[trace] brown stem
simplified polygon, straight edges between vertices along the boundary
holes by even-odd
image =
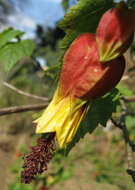
[[[133,164],[133,155],[135,152],[135,146],[131,141],[129,137],[129,132],[128,132],[126,124],[125,125],[126,121],[125,121],[127,114],[127,109],[125,103],[126,102],[125,99],[121,98],[120,101],[122,109],[122,113],[120,118],[120,122],[115,121],[112,117],[111,120],[115,126],[122,130],[126,146],[127,158],[127,172],[130,176],[131,175],[133,182],[135,182],[135,170]]]
[[[40,104],[27,105],[17,106],[16,106],[5,108],[1,108],[0,111],[0,116],[10,114],[23,112],[36,110],[40,110],[45,108],[48,104],[48,102]]]

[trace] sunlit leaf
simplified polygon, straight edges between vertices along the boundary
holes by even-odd
[[[25,33],[18,30],[14,30],[14,29],[10,27],[11,28],[9,28],[5,30],[1,33],[0,34],[0,48],[5,45],[6,45],[6,43],[10,42],[13,38],[22,36],[22,35]]]
[[[21,41],[16,43],[12,43],[8,44],[2,48],[0,50],[0,61],[3,65],[6,72],[9,72],[16,63],[20,60],[25,57],[29,57],[32,53],[34,48],[34,43],[30,40],[23,40]]]

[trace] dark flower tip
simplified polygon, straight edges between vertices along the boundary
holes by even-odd
[[[50,133],[47,138],[43,137],[42,137],[37,140],[37,145],[32,147],[31,148],[31,152],[25,155],[24,156],[23,158],[24,162],[22,168],[24,168],[24,169],[21,173],[21,182],[27,184],[28,184],[34,179],[37,174],[40,174],[46,170],[47,170],[47,165],[48,163],[52,158],[54,154],[56,148],[55,145],[54,136],[55,138],[55,133]]]

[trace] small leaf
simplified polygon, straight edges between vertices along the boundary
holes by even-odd
[[[25,33],[18,30],[14,30],[14,29],[10,27],[10,29],[9,27],[6,31],[5,29],[1,34],[0,32],[0,48],[5,45],[14,38],[17,37],[19,37],[23,35]]]
[[[21,41],[16,43],[12,43],[8,44],[2,48],[0,50],[0,61],[3,65],[6,72],[9,72],[16,63],[20,60],[25,57],[29,57],[32,53],[34,48],[34,43],[30,40],[23,40]]]
[[[90,108],[87,113],[85,118],[79,127],[77,132],[72,142],[68,145],[66,150],[66,154],[68,154],[73,147],[74,147],[76,143],[88,133],[92,133],[96,127],[100,124],[105,127],[108,120],[111,117],[112,113],[116,111],[116,108],[119,103],[119,99],[120,93],[117,89],[113,89],[112,91],[108,93],[103,97],[94,101],[90,106]]]

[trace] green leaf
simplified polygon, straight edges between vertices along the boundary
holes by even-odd
[[[6,72],[9,72],[16,63],[20,60],[25,57],[29,57],[32,53],[34,48],[34,43],[30,40],[23,40],[21,41],[16,43],[12,43],[8,44],[2,48],[0,50],[0,61],[3,65]]]
[[[110,8],[113,7],[113,0],[80,0],[76,5],[72,7],[68,13],[66,13],[63,20],[59,22],[58,26],[66,32],[65,38],[63,40],[61,47],[62,48],[65,50],[66,50],[75,38],[82,33],[90,32],[91,33],[95,33],[96,29],[98,23],[100,18],[105,11]]]
[[[90,108],[87,113],[85,118],[79,127],[77,132],[72,142],[68,145],[66,150],[66,154],[68,154],[73,147],[74,147],[76,143],[88,133],[92,133],[95,128],[100,124],[105,127],[108,120],[111,117],[112,113],[116,111],[116,108],[119,103],[119,99],[120,93],[117,89],[113,89],[112,91],[108,93],[103,97],[92,102],[90,106]]]
[[[1,34],[0,32],[0,48],[5,45],[14,38],[17,37],[19,37],[23,35],[25,33],[18,30],[14,30],[14,29],[10,27],[10,29],[9,27],[6,31],[5,29]]]

